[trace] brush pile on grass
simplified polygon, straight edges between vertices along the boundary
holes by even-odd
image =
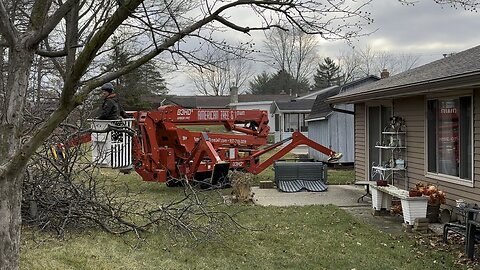
[[[98,227],[111,233],[119,234],[131,231],[142,231],[144,226],[136,224],[129,219],[135,219],[136,212],[143,207],[143,203],[128,198],[128,192],[114,190],[102,176],[100,169],[96,167],[88,160],[89,150],[81,146],[66,148],[63,152],[58,150],[56,159],[51,153],[51,144],[46,144],[43,149],[39,150],[31,160],[25,174],[23,185],[22,210],[22,220],[24,224],[36,226],[43,230],[53,231],[62,237],[67,229],[86,229]]]
[[[69,230],[81,230],[95,228],[99,228],[113,234],[123,234],[132,232],[141,238],[141,232],[158,228],[179,236],[181,235],[198,240],[213,238],[224,230],[231,230],[231,225],[236,228],[240,227],[229,213],[218,210],[220,198],[219,192],[201,192],[185,181],[183,195],[174,201],[168,202],[152,199],[144,199],[137,191],[133,193],[126,183],[119,186],[119,182],[112,178],[118,177],[110,170],[100,169],[90,162],[91,149],[84,145],[71,147],[58,154],[56,160],[50,153],[50,148],[55,142],[64,142],[69,139],[57,137],[35,154],[26,171],[23,185],[22,218],[24,224],[55,232],[61,237]]]

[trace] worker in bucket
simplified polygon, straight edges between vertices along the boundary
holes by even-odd
[[[103,99],[104,97],[103,103],[101,107],[100,114],[97,118],[101,120],[111,120],[120,119],[120,116],[124,118],[128,117],[127,115],[118,101],[118,95],[115,93],[113,93],[115,87],[110,83],[106,83],[102,85],[101,89],[103,92]]]

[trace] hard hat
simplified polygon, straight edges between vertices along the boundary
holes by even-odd
[[[110,93],[114,90],[114,86],[110,83],[106,83],[102,85],[101,89],[104,91],[106,91]]]

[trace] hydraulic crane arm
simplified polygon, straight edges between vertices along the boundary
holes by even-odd
[[[168,105],[168,106],[159,107],[157,111],[149,112],[149,117],[153,118],[156,123],[161,122],[168,126],[170,122],[175,127],[178,125],[223,125],[226,129],[240,132],[249,135],[267,137],[269,133],[268,119],[268,115],[266,111],[256,110],[243,110],[221,109],[190,109],[177,106]],[[245,126],[240,126],[242,124]]]
[[[333,162],[338,160],[342,157],[342,153],[337,153],[330,149],[311,140],[306,137],[300,132],[297,131],[292,134],[292,137],[286,139],[276,143],[251,155],[251,164],[254,164],[254,160],[264,154],[280,146],[286,142],[292,140],[289,144],[280,150],[269,158],[263,162],[257,165],[253,165],[247,168],[248,171],[254,174],[257,174],[261,172],[271,165],[276,161],[280,159],[296,147],[300,145],[306,145],[328,156],[328,161]]]

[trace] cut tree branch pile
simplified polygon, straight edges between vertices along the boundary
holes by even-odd
[[[237,228],[241,227],[229,213],[218,210],[217,206],[222,203],[220,194],[216,191],[202,192],[189,185],[187,181],[182,181],[184,191],[178,199],[170,202],[141,199],[142,195],[128,187],[128,183],[119,184],[118,180],[93,165],[88,159],[91,150],[84,145],[66,148],[64,154],[56,161],[50,153],[50,147],[69,138],[64,133],[72,133],[71,125],[65,125],[66,130],[57,133],[35,154],[27,168],[23,185],[22,214],[23,223],[37,227],[43,230],[55,231],[61,237],[70,229],[84,229],[99,228],[113,234],[124,234],[128,232],[135,232],[140,238],[140,233],[151,229],[158,228],[174,234],[180,234],[197,240],[202,239],[208,239],[220,234],[222,230],[232,226]]]

